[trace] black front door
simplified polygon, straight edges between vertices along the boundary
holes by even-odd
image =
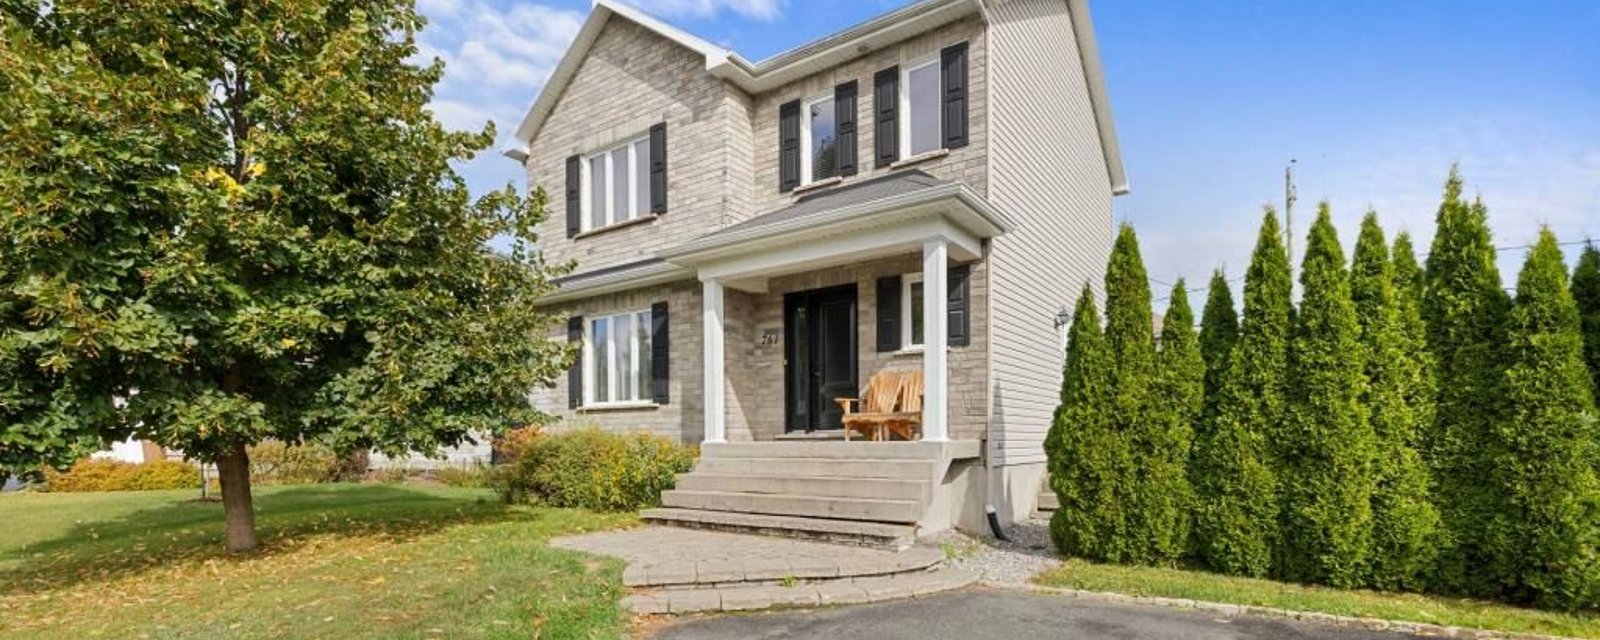
[[[793,293],[785,295],[785,362],[787,431],[809,431],[821,429],[839,429],[842,410],[833,399],[841,397],[854,397],[857,393],[857,290],[854,284]]]

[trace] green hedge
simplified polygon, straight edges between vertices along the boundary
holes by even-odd
[[[558,507],[569,507],[608,511],[631,511],[658,505],[662,491],[672,488],[677,474],[690,471],[698,451],[662,438],[645,434],[615,434],[587,428],[527,439],[518,447],[517,456],[497,469],[490,482],[499,495],[508,502],[532,502]]]

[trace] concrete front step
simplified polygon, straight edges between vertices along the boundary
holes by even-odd
[[[1037,509],[1040,511],[1054,511],[1059,509],[1059,497],[1052,491],[1047,489],[1038,496],[1038,505]]]
[[[731,512],[913,524],[917,522],[923,508],[920,500],[895,500],[868,498],[852,498],[791,494],[770,494],[717,491],[670,490],[662,493],[662,506],[669,507]]]
[[[684,614],[705,612],[758,610],[778,607],[787,608],[866,603],[925,596],[963,588],[974,584],[979,577],[974,573],[962,570],[943,569],[883,577],[845,579],[789,586],[737,586],[709,589],[666,589],[634,594],[625,598],[622,604],[635,614]]]
[[[925,546],[916,546],[899,552],[868,552],[876,555],[862,556],[863,550],[841,548],[840,552],[856,552],[846,557],[844,553],[823,557],[802,553],[791,557],[784,556],[737,558],[717,557],[646,564],[642,563],[630,564],[623,574],[624,585],[636,589],[670,588],[676,589],[719,588],[735,586],[790,585],[807,582],[887,576],[929,570],[945,558],[941,549]]]
[[[905,549],[914,543],[916,528],[910,525],[749,513],[673,508],[657,508],[644,511],[641,516],[644,521],[677,526],[744,533],[753,533],[893,549]]]
[[[768,476],[696,472],[677,476],[676,489],[691,491],[737,492],[763,494],[783,494],[828,497],[921,501],[930,499],[931,483],[927,480],[909,480],[844,477]]]
[[[701,457],[695,468],[695,472],[729,475],[796,477],[838,477],[932,481],[935,472],[941,464],[938,460],[797,458],[793,457],[758,458]],[[822,443],[809,443],[805,446],[814,446]]]
[[[850,460],[939,460],[947,451],[955,455],[975,457],[978,453],[975,441],[947,443],[914,441],[910,442],[884,442],[828,440],[799,442],[789,441],[709,443],[702,444],[702,458],[788,458]]]

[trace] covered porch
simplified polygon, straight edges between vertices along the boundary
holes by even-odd
[[[645,513],[648,520],[705,528],[748,530],[901,548],[918,537],[960,525],[981,527],[985,477],[981,456],[989,417],[985,241],[1006,231],[1006,220],[967,187],[909,171],[799,198],[794,205],[713,233],[662,256],[666,261],[695,270],[700,288],[704,426],[701,463],[663,495],[663,508]],[[875,375],[921,377],[920,407],[907,442],[841,441],[846,412],[837,399],[857,397]]]
[[[703,443],[842,438],[846,412],[866,412],[870,406],[840,404],[840,398],[858,398],[875,377],[901,378],[922,388],[912,429],[896,430],[900,437],[935,442],[984,438],[987,418],[986,240],[1005,232],[1007,221],[966,186],[907,171],[799,198],[793,205],[697,239],[661,256],[670,262],[694,270],[700,283]]]

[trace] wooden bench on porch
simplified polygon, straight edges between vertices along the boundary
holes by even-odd
[[[836,398],[843,411],[841,419],[846,440],[850,441],[852,432],[859,432],[871,441],[885,441],[892,435],[908,441],[916,439],[920,435],[924,392],[923,371],[881,371],[872,376],[863,390],[861,398]]]

